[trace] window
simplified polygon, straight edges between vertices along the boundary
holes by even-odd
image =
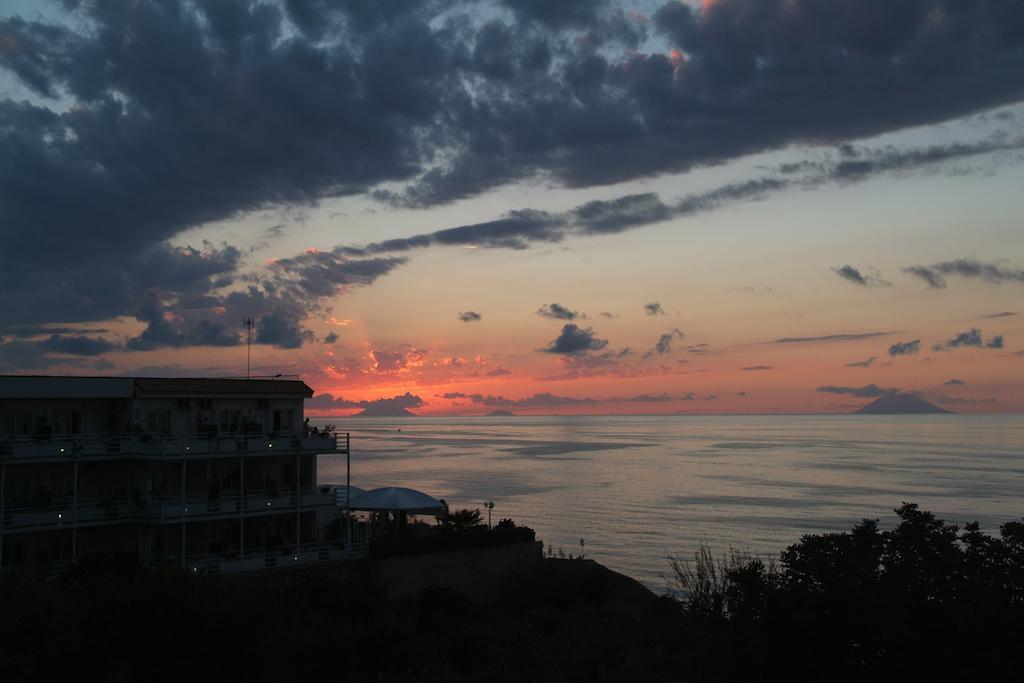
[[[162,434],[167,434],[171,432],[171,411],[167,410],[154,410],[146,412],[146,416],[145,429],[150,432]]]
[[[238,432],[240,423],[240,410],[220,410],[218,424],[221,432]]]

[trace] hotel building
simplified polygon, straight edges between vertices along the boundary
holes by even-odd
[[[29,376],[0,376],[0,573],[24,571],[53,572],[79,560],[97,556],[136,558],[142,565],[179,565],[194,571],[218,572],[239,571],[355,556],[361,551],[343,538],[345,489],[317,484],[317,456],[349,456],[348,434],[314,434],[304,424],[303,401],[314,392],[298,378],[240,379],[191,379]]]

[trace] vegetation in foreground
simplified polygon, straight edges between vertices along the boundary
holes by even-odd
[[[868,519],[847,533],[806,536],[785,551],[776,565],[736,554],[719,559],[702,550],[692,562],[674,561],[671,594],[657,599],[589,561],[548,559],[538,576],[509,587],[493,605],[472,605],[454,592],[429,588],[412,601],[388,602],[368,583],[345,591],[314,578],[286,591],[259,590],[226,580],[200,580],[183,574],[86,564],[67,577],[49,582],[5,578],[0,584],[0,679],[6,682],[66,679],[106,681],[261,680],[570,680],[815,681],[896,679],[915,680],[1021,680],[1018,650],[1024,625],[1024,522],[1005,524],[998,538],[981,533],[975,524],[961,530],[908,503],[898,510],[899,525],[885,532]]]

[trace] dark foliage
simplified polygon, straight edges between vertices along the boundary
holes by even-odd
[[[1024,675],[1011,653],[1024,633],[1024,523],[1005,523],[998,538],[981,533],[977,524],[966,525],[964,532],[910,503],[896,509],[900,522],[891,531],[880,532],[877,520],[865,520],[850,532],[806,536],[781,554],[781,568],[767,567],[758,559],[731,556],[717,561],[704,550],[693,564],[676,561],[673,565],[687,631],[703,677],[712,680],[869,680],[903,678],[909,680],[1021,680]]]
[[[1024,624],[1024,522],[1005,523],[998,538],[983,534],[975,523],[959,529],[912,505],[902,506],[897,527],[886,531],[868,519],[849,532],[806,536],[785,551],[777,564],[735,554],[719,560],[704,550],[695,563],[675,562],[678,586],[687,592],[657,599],[626,579],[585,560],[547,560],[538,575],[507,586],[495,602],[478,606],[450,589],[429,588],[412,600],[386,600],[367,575],[345,588],[313,572],[286,590],[231,580],[152,571],[123,563],[84,563],[69,575],[51,582],[5,577],[0,583],[0,680],[7,682],[67,680],[127,681],[234,680],[559,680],[670,681],[1021,680],[1016,653]]]

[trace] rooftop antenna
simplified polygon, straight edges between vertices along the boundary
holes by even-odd
[[[243,324],[246,328],[247,332],[247,368],[246,379],[250,379],[251,357],[252,332],[254,327],[254,319],[250,316],[243,319]]]

